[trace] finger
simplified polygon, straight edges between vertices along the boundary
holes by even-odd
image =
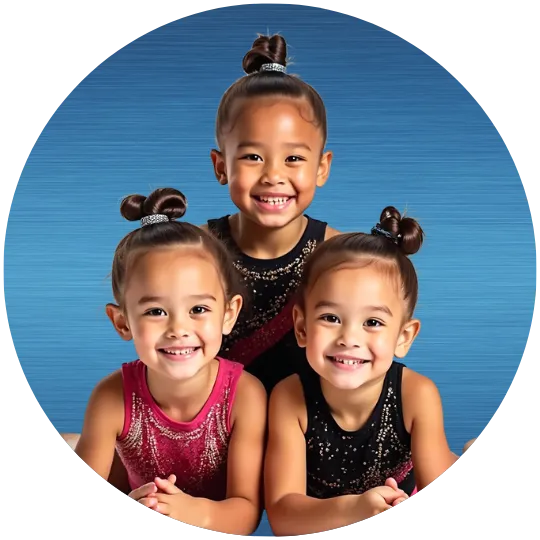
[[[393,478],[388,478],[385,483],[385,486],[389,487],[393,489],[398,490],[399,489],[397,481]]]
[[[157,488],[165,493],[170,495],[175,494],[180,492],[180,489],[178,488],[172,483],[168,480],[162,479],[160,478],[156,478],[155,481]]]
[[[375,512],[375,515],[379,514],[391,508],[391,506],[389,505],[382,505],[382,506],[378,508]]]
[[[158,503],[156,498],[154,497],[147,497],[143,498],[140,498],[138,502],[147,507],[155,509]]]
[[[171,500],[171,496],[172,495],[161,492],[159,492],[152,496],[158,501],[156,502],[161,503],[170,504]]]
[[[401,497],[397,499],[392,503],[392,506],[395,506],[406,500],[407,500],[408,497]]]
[[[154,509],[158,512],[164,515],[170,515],[170,505],[166,503],[158,503],[156,507]]]
[[[172,474],[168,477],[168,481],[174,485],[175,483],[176,485],[176,476],[173,474]]]
[[[401,497],[408,496],[401,490],[396,490],[387,486],[382,487],[376,489],[380,496],[382,496],[386,503],[391,505],[394,501]]]
[[[156,486],[154,482],[150,482],[134,490],[129,493],[129,497],[134,498],[132,499],[138,500],[151,494],[156,492],[157,490]]]

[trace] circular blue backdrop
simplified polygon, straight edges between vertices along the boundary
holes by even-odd
[[[99,379],[135,356],[132,346],[119,340],[105,315],[104,306],[112,297],[108,275],[116,243],[133,227],[119,216],[119,202],[124,195],[170,185],[185,191],[190,204],[187,219],[198,224],[234,211],[226,190],[215,181],[210,161],[216,109],[222,93],[241,73],[241,59],[258,33],[279,32],[287,39],[295,65],[290,69],[315,86],[327,104],[329,125],[328,148],[335,152],[331,180],[318,193],[308,213],[343,231],[370,230],[384,206],[391,204],[419,219],[428,236],[422,251],[413,258],[421,281],[418,314],[424,327],[405,363],[435,380],[442,394],[448,440],[457,453],[465,441],[480,433],[501,403],[519,364],[529,332],[535,296],[535,249],[532,222],[522,183],[504,143],[482,108],[444,68],[406,41],[374,25],[330,11],[292,5],[248,5],[211,11],[170,23],[138,39],[107,59],[70,94],[45,127],[29,158],[18,185],[10,214],[5,249],[5,296],[12,335],[25,375],[44,410],[58,431],[80,431],[89,393]]]

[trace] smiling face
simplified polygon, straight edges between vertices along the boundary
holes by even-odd
[[[184,380],[194,376],[215,358],[220,348],[223,334],[228,334],[232,329],[241,306],[241,297],[235,297],[227,303],[218,271],[211,258],[206,256],[199,247],[178,247],[152,250],[138,257],[130,269],[124,295],[124,310],[116,309],[111,317],[116,328],[124,339],[133,339],[139,359],[150,369],[169,379]]]
[[[231,126],[222,136],[222,152],[213,151],[212,155],[216,176],[221,183],[229,185],[231,199],[243,215],[260,226],[272,228],[283,227],[302,215],[312,201],[316,187],[323,186],[328,177],[332,155],[328,152],[323,153],[324,140],[321,130],[313,121],[313,113],[307,101],[300,99],[270,97],[239,100]]]
[[[305,347],[309,364],[323,378],[335,387],[343,389],[357,389],[384,376],[390,367],[395,356],[404,357],[419,330],[419,322],[413,320],[404,322],[406,305],[401,295],[399,284],[391,272],[382,271],[376,262],[365,266],[357,267],[344,266],[324,272],[307,292],[303,309],[296,305],[294,312],[295,329],[299,345]]]

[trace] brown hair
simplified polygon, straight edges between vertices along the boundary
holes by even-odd
[[[259,97],[280,96],[307,100],[311,107],[315,118],[315,123],[321,129],[323,136],[323,145],[326,141],[327,132],[326,109],[322,99],[315,89],[296,76],[276,71],[258,71],[264,63],[275,63],[287,67],[287,47],[285,39],[279,35],[267,36],[261,35],[254,42],[251,49],[247,52],[243,59],[242,66],[247,75],[237,80],[224,94],[218,108],[216,124],[216,138],[219,143],[222,134],[226,127],[231,122],[230,114],[234,102],[239,99]]]
[[[423,243],[424,233],[417,221],[408,217],[403,218],[396,208],[389,206],[382,211],[379,224],[373,228],[371,234],[359,233],[348,233],[335,236],[324,242],[316,249],[306,262],[299,291],[299,300],[302,304],[306,293],[324,273],[335,267],[348,264],[361,262],[366,264],[379,263],[384,265],[399,278],[402,292],[407,308],[407,316],[411,318],[417,303],[418,293],[418,281],[416,271],[408,256],[417,252]]]
[[[241,293],[241,285],[227,250],[221,242],[209,233],[190,223],[174,221],[184,215],[187,208],[187,201],[184,195],[176,189],[170,188],[161,188],[154,191],[147,197],[136,194],[125,197],[121,204],[120,211],[123,217],[130,221],[137,221],[146,216],[159,214],[167,216],[170,221],[162,222],[144,226],[129,233],[121,240],[116,249],[112,267],[112,288],[116,302],[123,308],[123,296],[127,272],[133,260],[133,256],[152,249],[178,245],[199,247],[202,251],[214,260],[223,283],[226,299],[230,300],[235,294]]]

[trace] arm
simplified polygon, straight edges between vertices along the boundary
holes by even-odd
[[[327,226],[324,240],[327,240],[333,237],[341,234],[341,232],[328,226]]]
[[[389,487],[381,487],[361,495],[346,495],[328,499],[317,499],[306,495],[306,451],[304,435],[307,422],[307,417],[301,384],[297,376],[291,376],[278,384],[271,395],[269,409],[269,438],[265,464],[265,496],[267,512],[272,529],[276,536],[297,535],[326,531],[357,522],[390,507],[391,502],[404,494]]]
[[[457,456],[452,453],[448,445],[444,430],[443,413],[440,396],[436,386],[432,381],[410,370],[404,370],[403,376],[402,393],[404,417],[405,423],[410,426],[411,442],[411,449],[415,475],[418,490],[422,489],[432,482],[450,467],[457,460]]]
[[[157,494],[158,506],[157,510],[185,523],[215,531],[240,535],[249,535],[254,532],[260,520],[262,511],[261,496],[261,482],[266,424],[266,412],[267,404],[266,393],[261,383],[254,377],[244,372],[239,381],[231,416],[232,433],[229,445],[227,463],[227,492],[226,499],[222,501],[214,501],[203,498],[190,497],[164,480],[157,480],[156,485],[167,492],[163,495]]]
[[[82,433],[76,445],[75,451],[80,458],[104,479],[108,479],[114,457],[116,440],[122,429],[124,418],[124,408],[121,373],[117,372],[104,379],[98,384],[91,394],[85,415]]]

